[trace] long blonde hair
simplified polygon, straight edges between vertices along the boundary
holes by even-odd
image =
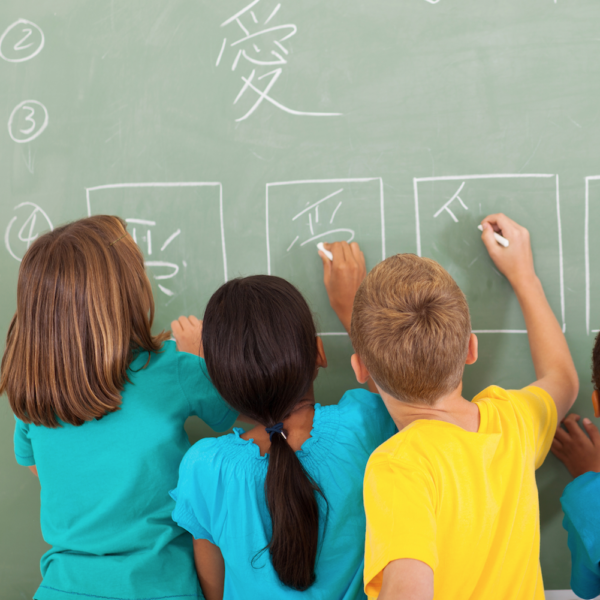
[[[121,404],[121,393],[127,380],[127,370],[137,351],[158,352],[168,335],[164,332],[152,337],[151,328],[154,316],[154,304],[150,282],[145,272],[143,256],[126,229],[126,225],[119,217],[102,215],[79,220],[61,227],[38,238],[25,254],[20,268],[17,289],[17,310],[8,330],[6,350],[1,365],[0,394],[6,392],[14,414],[25,422],[48,427],[59,427],[61,422],[78,425],[118,410]]]

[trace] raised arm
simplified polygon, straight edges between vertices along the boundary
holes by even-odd
[[[500,213],[486,217],[482,222],[483,230],[482,239],[491,257],[499,271],[506,276],[511,284],[519,302],[525,320],[533,362],[537,379],[533,384],[547,391],[556,403],[559,422],[563,419],[575,401],[579,388],[578,376],[565,338],[558,322],[545,296],[542,285],[535,272],[529,233],[527,229],[521,226],[504,215]],[[499,233],[508,240],[510,245],[506,248],[498,244],[494,236],[494,232]]]
[[[350,333],[353,305],[356,293],[367,273],[364,255],[357,243],[337,242],[332,244],[324,244],[325,248],[332,253],[334,260],[330,260],[322,251],[318,251],[323,262],[324,274],[324,282],[330,303],[348,334]],[[373,381],[369,379],[367,383],[369,390],[374,393],[379,393]]]
[[[366,276],[366,269],[365,258],[357,243],[338,242],[331,244],[325,244],[324,247],[332,253],[334,260],[330,260],[322,251],[318,252],[323,262],[324,274],[324,282],[330,303],[347,332],[350,333],[353,303],[357,291]]]

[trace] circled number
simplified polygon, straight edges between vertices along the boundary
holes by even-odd
[[[44,46],[45,40],[44,35],[39,26],[32,22],[24,19],[19,19],[5,30],[0,38],[0,57],[6,61],[15,63],[27,61],[31,59],[41,52]]]
[[[48,112],[44,105],[37,101],[33,100],[26,100],[17,105],[10,115],[8,126],[8,130],[11,137],[16,143],[26,143],[38,137],[46,128],[48,124],[49,118]]]
[[[5,231],[5,246],[10,255],[16,260],[20,262],[23,258],[18,254],[23,254],[38,237],[40,228],[43,231],[48,229],[52,232],[53,226],[49,217],[43,209],[37,205],[31,202],[23,202],[15,207],[15,212],[27,206],[27,212],[21,211],[21,219],[25,218],[21,226],[15,236],[12,232],[14,226],[18,227],[18,223],[19,217],[15,215],[10,221]]]

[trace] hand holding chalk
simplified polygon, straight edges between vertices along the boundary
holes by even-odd
[[[501,245],[506,248],[509,246],[509,241],[498,233],[494,232],[494,236],[497,242]],[[478,225],[478,229],[483,232],[484,230],[482,224]]]
[[[318,245],[319,251],[323,264],[323,274],[324,282],[330,303],[347,332],[351,331],[350,327],[354,298],[359,287],[366,275],[366,268],[364,256],[356,242],[349,244],[345,242],[336,242],[328,245],[328,251],[323,244]]]
[[[324,248],[324,243],[320,241],[317,245],[318,250],[324,253],[327,258],[331,261],[333,261],[333,254],[329,251]]]
[[[534,267],[530,238],[528,230],[501,213],[487,216],[480,225],[483,230],[482,239],[490,256],[498,270],[505,275],[515,290],[530,286],[537,278]],[[501,237],[497,231],[502,231]],[[504,244],[501,240],[507,240]]]

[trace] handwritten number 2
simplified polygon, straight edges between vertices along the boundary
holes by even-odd
[[[18,42],[13,46],[14,50],[18,51],[23,50],[32,46],[33,42],[30,43],[25,46],[21,45],[32,35],[32,29],[25,28],[21,31],[26,32],[26,35]]]

